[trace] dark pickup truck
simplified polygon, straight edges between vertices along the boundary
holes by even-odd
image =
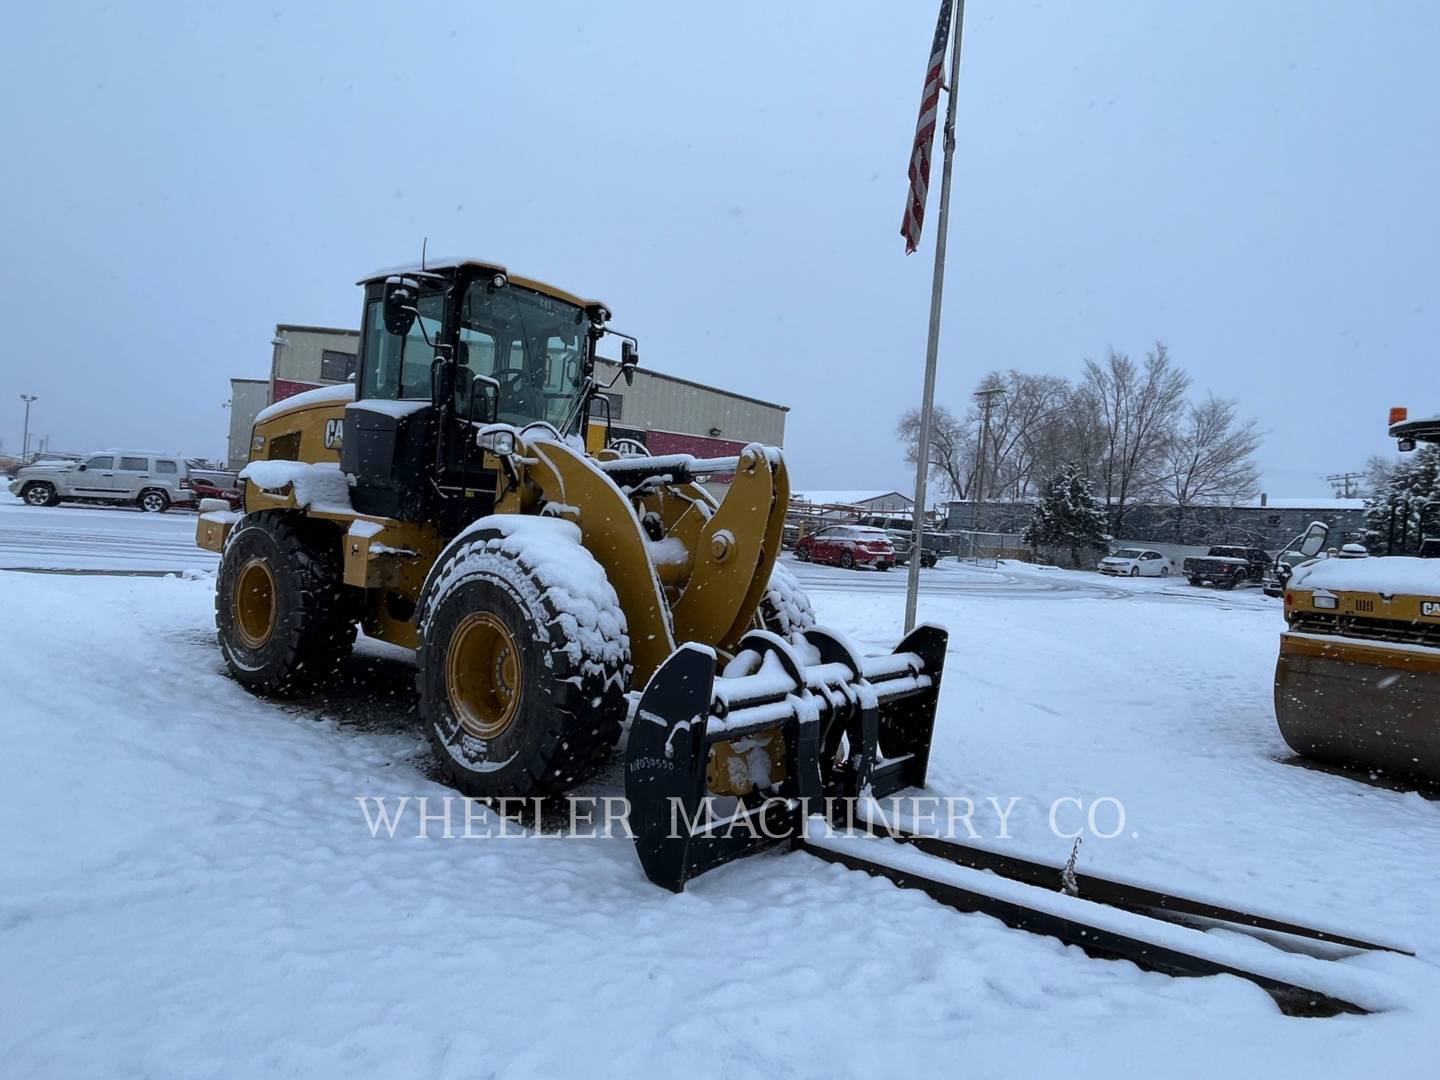
[[[1226,590],[1249,583],[1262,581],[1271,563],[1270,557],[1261,549],[1236,546],[1212,546],[1206,556],[1185,558],[1182,569],[1192,586],[1212,585]]]

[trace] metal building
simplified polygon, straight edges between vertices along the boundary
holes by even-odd
[[[227,468],[237,472],[248,462],[251,437],[255,416],[270,402],[270,380],[231,378],[230,416],[227,451]]]

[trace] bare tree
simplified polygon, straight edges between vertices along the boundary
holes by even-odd
[[[955,499],[966,499],[969,479],[970,464],[974,459],[974,439],[968,425],[944,407],[936,405],[933,410],[929,444],[930,476]],[[901,417],[896,426],[897,437],[906,445],[906,460],[913,466],[917,461],[919,452],[920,412],[919,408],[907,410]]]
[[[1100,435],[1099,486],[1109,509],[1112,532],[1121,528],[1128,507],[1137,500],[1156,493],[1164,481],[1166,455],[1190,380],[1186,374],[1171,363],[1166,346],[1158,341],[1142,365],[1137,365],[1127,355],[1111,349],[1103,366],[1088,358],[1085,365],[1084,390],[1095,410]]]
[[[987,385],[1003,387],[1005,393],[995,398],[987,441],[986,496],[1019,500],[1035,493],[1041,483],[1054,470],[1043,467],[1060,464],[1059,457],[1069,458],[1057,443],[1062,437],[1063,419],[1072,391],[1066,380],[1055,376],[1026,374],[1012,369],[1002,375],[996,372],[989,377]]]
[[[1234,402],[1218,399],[1213,394],[1204,401],[1190,405],[1166,449],[1166,495],[1177,507],[1177,535],[1183,532],[1184,510],[1199,503],[1236,503],[1255,495],[1259,474],[1252,457],[1262,438],[1253,421],[1237,423]]]

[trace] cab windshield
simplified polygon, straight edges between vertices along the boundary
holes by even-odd
[[[493,289],[488,281],[476,281],[468,287],[461,305],[454,407],[458,416],[482,423],[494,419],[520,427],[540,420],[560,428],[570,416],[583,382],[589,323],[583,308],[513,284]],[[418,315],[404,336],[388,333],[379,298],[369,304],[362,398],[431,401],[435,345],[443,339],[444,295],[436,291],[418,298]]]
[[[588,338],[588,320],[583,308],[513,284],[496,289],[487,281],[476,281],[468,287],[461,309],[459,336],[459,366],[455,392],[457,414],[477,419],[489,416],[488,407],[480,402],[494,399],[494,391],[475,376],[487,376],[499,383],[498,421],[521,426],[541,420],[561,429],[571,414],[582,384]]]

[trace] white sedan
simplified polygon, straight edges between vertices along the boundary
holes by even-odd
[[[1114,552],[1100,562],[1097,567],[1102,573],[1120,576],[1168,577],[1174,568],[1171,560],[1160,552],[1147,549],[1126,548]]]

